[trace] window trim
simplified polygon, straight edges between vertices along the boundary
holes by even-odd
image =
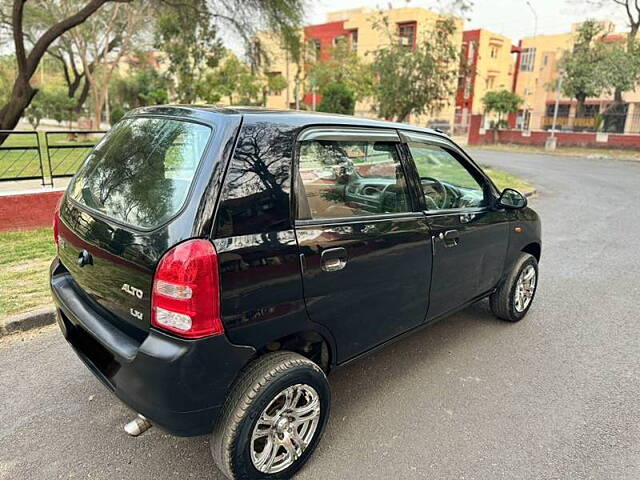
[[[428,210],[421,188],[418,192],[419,202],[424,214],[430,216],[456,215],[462,213],[476,213],[491,210],[496,199],[499,195],[499,191],[493,182],[471,158],[459,147],[453,142],[429,133],[408,131],[399,130],[399,134],[406,147],[409,163],[417,186],[420,186],[419,176],[415,162],[410,150],[409,144],[414,143],[431,145],[442,148],[453,156],[482,187],[484,192],[485,198],[488,202],[487,205],[476,207],[464,207],[452,209]]]
[[[327,126],[310,126],[303,129],[296,138],[293,152],[291,178],[290,213],[292,225],[297,226],[320,225],[327,225],[370,222],[388,220],[398,218],[415,218],[423,216],[423,209],[416,198],[415,189],[412,183],[413,174],[402,146],[403,142],[399,131],[392,128],[357,126],[331,125]],[[300,148],[303,141],[316,140],[328,140],[365,142],[386,141],[396,143],[396,150],[405,179],[407,191],[409,198],[411,211],[407,212],[327,218],[309,219],[298,218],[298,195],[306,195],[306,191],[303,183],[299,177]]]

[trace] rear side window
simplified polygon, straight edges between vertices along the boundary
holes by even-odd
[[[411,208],[407,185],[395,143],[384,141],[353,141],[312,140],[301,142],[300,147],[298,181],[302,186],[298,195],[298,219],[325,219],[366,216],[384,214],[410,212]]]
[[[212,131],[209,127],[189,122],[167,119],[138,117],[125,119],[117,124],[92,151],[70,185],[69,194],[73,200],[110,218],[135,227],[147,229],[159,226],[176,214],[183,206]]]

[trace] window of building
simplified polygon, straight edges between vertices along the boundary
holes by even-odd
[[[469,64],[473,63],[474,58],[477,47],[477,42],[473,41],[471,41],[468,48],[467,55],[467,60]]]
[[[525,48],[522,54],[521,59],[520,72],[533,72],[535,63],[536,52],[536,48]]]
[[[570,105],[568,104],[559,104],[558,107],[558,117],[569,117],[570,109]],[[553,117],[555,109],[555,104],[549,104],[546,108],[546,116],[549,117]]]
[[[319,39],[312,39],[308,41],[310,57],[313,61],[316,61],[320,59],[321,48],[321,44]]]
[[[491,46],[490,50],[490,54],[491,58],[496,59],[499,57],[500,51],[500,47],[498,46]]]
[[[409,23],[398,24],[398,33],[400,44],[409,48],[413,48],[415,46],[416,34],[416,22],[411,22]]]
[[[408,188],[395,144],[391,142],[312,140],[302,142],[300,148],[298,179],[301,183],[299,206],[299,218],[321,219],[364,216],[407,212],[411,211]]]
[[[471,78],[467,77],[466,80],[464,94],[464,98],[466,99],[470,98],[470,97],[472,90],[472,83]]]
[[[357,29],[350,32],[351,50],[355,52],[356,50],[357,52],[358,40],[358,31]]]
[[[333,38],[333,46],[336,47],[343,43],[347,41],[347,36],[345,35],[339,35]]]
[[[495,83],[496,77],[494,76],[488,76],[487,79],[487,89],[491,90],[495,88]]]

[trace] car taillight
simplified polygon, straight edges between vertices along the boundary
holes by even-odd
[[[61,205],[64,195],[62,195],[57,202],[54,212],[53,221],[53,231],[54,241],[57,246],[60,238],[58,238],[59,232],[59,225],[60,217],[59,219]]]
[[[166,253],[161,259],[155,272],[153,284],[151,325],[187,338],[198,338],[222,334],[224,330],[220,317],[219,300],[219,284],[217,255],[212,242],[202,239],[194,239],[178,245]]]

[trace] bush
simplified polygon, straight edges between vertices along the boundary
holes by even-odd
[[[113,125],[123,118],[126,113],[124,109],[120,107],[116,107],[111,111],[110,120],[111,125]]]
[[[334,83],[327,86],[321,93],[322,95],[322,99],[318,107],[318,111],[323,112],[352,115],[354,114],[355,100],[353,93],[347,86],[341,83]]]

